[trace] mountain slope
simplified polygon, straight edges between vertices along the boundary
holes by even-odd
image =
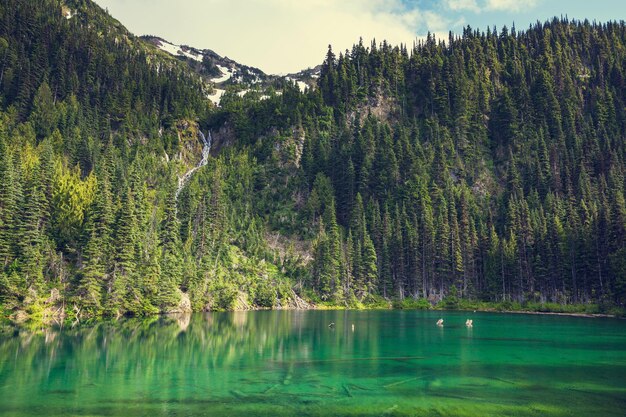
[[[355,45],[347,55],[329,52],[322,67],[317,89],[309,93],[305,101],[286,95],[279,102],[248,105],[243,123],[239,106],[224,106],[220,120],[241,126],[236,135],[252,146],[260,163],[272,166],[267,217],[273,227],[302,236],[316,237],[309,284],[324,301],[354,304],[380,295],[395,299],[422,298],[458,307],[459,297],[529,305],[597,302],[603,308],[625,302],[626,199],[624,194],[626,113],[624,84],[626,29],[623,23],[592,24],[554,19],[521,32],[505,28],[499,33],[466,30],[461,37],[451,37],[446,44],[429,38],[412,50],[387,44]],[[272,136],[263,135],[273,126],[280,130]]]
[[[195,172],[178,197],[179,178],[202,160],[201,131],[212,107],[206,97],[211,88],[192,68],[131,34],[91,1],[41,1],[10,0],[0,5],[0,42],[2,58],[0,132],[0,307],[15,317],[87,317],[103,315],[140,314],[193,309],[227,309],[260,305],[288,305],[296,300],[289,282],[274,264],[263,238],[262,222],[252,212],[244,212],[246,200],[234,192],[251,195],[253,191],[239,183],[254,166],[244,153],[216,158]],[[194,221],[181,224],[178,218],[192,209]],[[245,221],[246,229],[234,221]]]
[[[471,300],[502,302],[504,307],[583,303],[596,312],[624,305],[626,294],[625,98],[626,28],[623,23],[594,24],[556,19],[521,32],[505,29],[498,33],[467,30],[445,44],[430,38],[411,50],[386,44],[356,45],[346,55],[329,52],[320,68],[287,77],[270,77],[255,88],[252,81],[219,80],[216,90],[214,67],[244,68],[206,51],[166,45],[162,38],[136,38],[91,1],[7,0],[0,9],[0,314],[41,319],[153,314],[174,311],[268,307],[306,307],[304,300],[336,306],[399,305],[458,307]],[[219,89],[224,92],[217,107],[206,98]],[[298,77],[307,77],[310,88],[302,90]]]
[[[209,49],[199,49],[184,45],[175,45],[159,37],[153,36],[141,36],[143,40],[185,63],[205,80],[215,88],[208,97],[215,105],[219,105],[221,98],[228,90],[242,96],[249,92],[258,93],[258,97],[265,98],[269,96],[272,91],[281,91],[285,83],[295,83],[302,92],[315,85],[315,80],[319,75],[319,67],[284,76],[268,75],[259,69],[241,64],[231,59],[221,56]]]
[[[237,83],[254,84],[266,81],[270,78],[259,69],[240,64],[226,57],[222,57],[213,51],[208,49],[201,50],[191,47],[183,45],[175,45],[161,38],[152,36],[142,36],[142,39],[154,45],[167,53],[185,60],[191,64],[199,73],[215,83],[220,84],[230,80]]]

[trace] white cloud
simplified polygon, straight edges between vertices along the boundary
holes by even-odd
[[[479,4],[478,0],[445,0],[445,4],[448,9],[455,12],[461,12],[470,11],[475,13],[488,12],[518,12],[532,9],[536,7],[541,0],[484,0]]]
[[[446,5],[450,10],[457,11],[471,11],[477,13],[479,13],[481,10],[476,0],[447,0]]]
[[[540,0],[487,0],[485,5],[485,9],[489,11],[501,11],[518,12],[524,10],[528,10],[536,7]]]
[[[385,39],[393,44],[403,43],[411,45],[418,35],[422,35],[429,31],[437,34],[446,33],[452,23],[432,11],[425,12],[408,5],[401,0],[308,0],[304,1],[282,0],[179,0],[174,3],[169,0],[96,0],[99,5],[105,7],[134,33],[158,35],[176,44],[186,44],[202,48],[208,48],[248,65],[256,66],[269,73],[283,73],[292,72],[321,63],[329,43],[337,53],[350,47],[362,37],[367,44],[374,38],[378,41]]]

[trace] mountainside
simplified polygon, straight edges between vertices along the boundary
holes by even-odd
[[[314,81],[319,75],[320,67],[285,76],[269,75],[257,68],[246,66],[226,57],[221,56],[209,49],[199,49],[184,45],[175,45],[161,38],[153,36],[142,36],[142,39],[155,46],[161,50],[185,62],[207,82],[215,87],[208,97],[215,105],[219,105],[222,97],[228,90],[242,96],[251,91],[258,93],[264,98],[269,96],[274,89],[280,91],[285,83],[295,83],[302,92],[316,83]]]
[[[202,161],[201,131],[208,133],[204,124],[212,106],[206,98],[212,89],[192,68],[127,32],[124,28],[91,1],[7,1],[0,6],[1,106],[0,129],[0,238],[0,298],[4,311],[18,317],[78,316],[137,314],[210,308],[216,309],[299,302],[287,281],[275,265],[263,241],[262,221],[253,213],[246,210],[246,198],[232,197],[233,193],[253,194],[241,181],[250,175],[252,163],[244,152],[214,159],[194,175],[194,179],[206,185],[194,205],[194,222],[181,225],[178,217],[188,209],[178,206],[179,178]],[[247,227],[236,235],[227,231],[236,220]],[[183,193],[199,192],[199,184],[184,185]]]
[[[263,178],[268,197],[260,199],[270,226],[285,234],[314,239],[314,262],[310,265],[308,283],[322,300],[353,305],[381,296],[394,299],[422,298],[456,307],[460,299],[499,300],[507,304],[599,303],[601,309],[625,303],[626,208],[624,194],[624,62],[624,23],[593,24],[555,19],[522,32],[505,28],[499,33],[467,30],[443,44],[430,37],[410,51],[402,46],[357,44],[345,55],[328,51],[316,88],[304,97],[285,93],[281,99],[268,103],[227,102],[210,119],[215,128],[231,127],[241,146],[248,146],[267,173]]]
[[[265,307],[307,307],[307,301],[353,307],[389,303],[456,306],[468,299],[512,303],[593,303],[598,311],[623,306],[626,298],[626,202],[624,185],[626,152],[626,26],[622,23],[593,24],[555,19],[522,31],[481,32],[470,29],[444,43],[431,38],[411,49],[386,44],[356,45],[346,54],[335,55],[330,49],[321,67],[285,77],[269,76],[206,50],[174,45],[156,36],[137,38],[90,0],[6,0],[0,9],[0,315],[60,318],[154,314],[158,312]]]
[[[142,36],[142,39],[154,45],[158,48],[170,54],[186,61],[192,64],[199,63],[201,67],[197,70],[201,75],[205,75],[210,80],[216,83],[222,83],[230,80],[235,83],[244,83],[253,84],[262,82],[267,80],[268,76],[259,69],[240,64],[226,57],[222,57],[213,51],[208,49],[201,50],[184,45],[175,45],[161,38],[152,36]]]

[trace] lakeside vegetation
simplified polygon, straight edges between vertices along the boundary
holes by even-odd
[[[267,95],[226,93],[216,108],[205,98],[212,88],[191,67],[129,33],[121,24],[89,0],[7,0],[0,11],[0,317],[36,320],[155,315],[166,312],[271,308],[341,307],[346,308],[426,308],[551,311],[622,314],[626,300],[626,27],[623,22],[593,23],[554,19],[519,32],[516,28],[481,31],[469,28],[443,42],[430,37],[412,47],[360,42],[339,55],[329,48],[316,84],[304,92],[289,80],[273,80]],[[197,170],[179,194],[179,177],[199,163],[203,151],[199,133],[211,131],[214,145],[207,165]]]
[[[423,298],[418,299],[409,298],[390,300],[380,297],[376,297],[365,302],[346,306],[341,306],[325,303],[316,304],[315,309],[373,309],[418,310],[434,310],[496,312],[550,313],[578,315],[626,317],[626,309],[612,305],[603,305],[590,303],[580,304],[561,304],[549,302],[544,303],[530,302],[515,302],[507,301],[495,302],[463,299],[456,297],[447,297],[434,305]]]
[[[423,299],[406,298],[402,300],[389,300],[379,297],[352,305],[336,305],[327,303],[311,304],[307,308],[317,310],[408,310],[455,311],[513,313],[544,314],[554,314],[591,317],[605,317],[626,318],[626,309],[612,305],[604,306],[597,304],[569,304],[520,302],[495,302],[460,299],[451,300],[445,299],[434,305]],[[32,314],[18,321],[0,306],[0,333],[7,331],[11,332],[15,330],[15,326],[35,330],[39,330],[50,325],[64,326],[89,325],[102,320],[109,321],[117,321],[116,317],[79,317],[71,311],[67,311],[63,317],[45,317],[41,314]],[[228,306],[223,309],[216,309],[213,311],[233,311],[234,306]],[[254,310],[269,310],[273,307],[256,306]],[[193,313],[172,313],[173,317],[185,316]]]

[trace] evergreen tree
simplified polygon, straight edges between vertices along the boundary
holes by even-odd
[[[173,189],[169,192],[165,215],[162,226],[161,253],[161,284],[159,290],[159,305],[161,309],[166,310],[171,308],[177,305],[179,300],[178,287],[182,281],[183,276],[183,261],[181,257],[180,224],[177,216],[176,197],[175,190]]]

